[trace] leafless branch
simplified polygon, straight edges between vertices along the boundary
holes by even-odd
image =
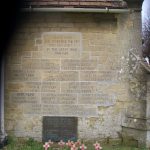
[[[145,20],[143,24],[143,40],[144,38],[143,49],[142,47],[143,51],[143,57],[147,57],[150,58],[150,17],[149,17],[146,19]]]

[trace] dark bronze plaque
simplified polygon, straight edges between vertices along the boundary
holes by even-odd
[[[76,141],[77,139],[77,118],[75,117],[52,117],[44,116],[43,119],[43,141],[45,142],[49,140],[51,140],[57,142],[61,140],[68,141],[66,140],[71,140]]]

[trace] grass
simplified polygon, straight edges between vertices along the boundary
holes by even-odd
[[[28,140],[24,140],[12,138],[9,138],[8,143],[9,144],[2,149],[3,150],[44,150],[43,145],[41,142],[34,141],[33,139],[29,138]],[[149,150],[145,148],[143,148],[129,147],[121,145],[117,144],[119,145],[114,145],[102,144],[103,150]],[[94,150],[93,145],[93,144],[88,143],[84,144],[87,146],[87,150]],[[59,147],[57,144],[53,144],[55,145],[53,147],[48,149],[49,150],[59,150]],[[61,150],[71,150],[67,148],[63,149],[60,149]]]

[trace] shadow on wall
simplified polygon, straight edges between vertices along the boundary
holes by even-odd
[[[6,51],[8,44],[9,46],[9,41],[12,35],[15,31],[16,26],[18,21],[19,21],[20,8],[22,1],[23,0],[13,0],[11,1],[4,0],[0,1],[1,6],[0,13],[1,22],[0,25],[0,87],[1,87],[5,86],[3,84],[4,79],[3,81],[3,62],[2,58],[5,53],[5,49]],[[0,149],[6,145],[8,141],[7,142],[7,138],[6,134],[4,134],[3,122],[4,114],[2,112],[4,105],[3,107],[2,99],[4,99],[3,96],[3,88],[1,88],[0,93]]]
[[[0,16],[1,20],[0,27],[0,56],[2,56],[2,55],[5,51],[5,50],[9,44],[9,41],[12,35],[15,31],[15,30],[17,23],[18,19],[19,21],[19,16],[20,12],[21,4],[23,1],[24,0],[11,0],[13,1],[2,0],[0,3],[2,8],[0,10]]]

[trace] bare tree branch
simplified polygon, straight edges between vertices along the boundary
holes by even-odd
[[[143,57],[147,57],[150,58],[150,17],[147,17],[144,21],[142,29],[143,31],[143,41],[144,39],[143,44],[143,48],[142,49],[143,53]]]

